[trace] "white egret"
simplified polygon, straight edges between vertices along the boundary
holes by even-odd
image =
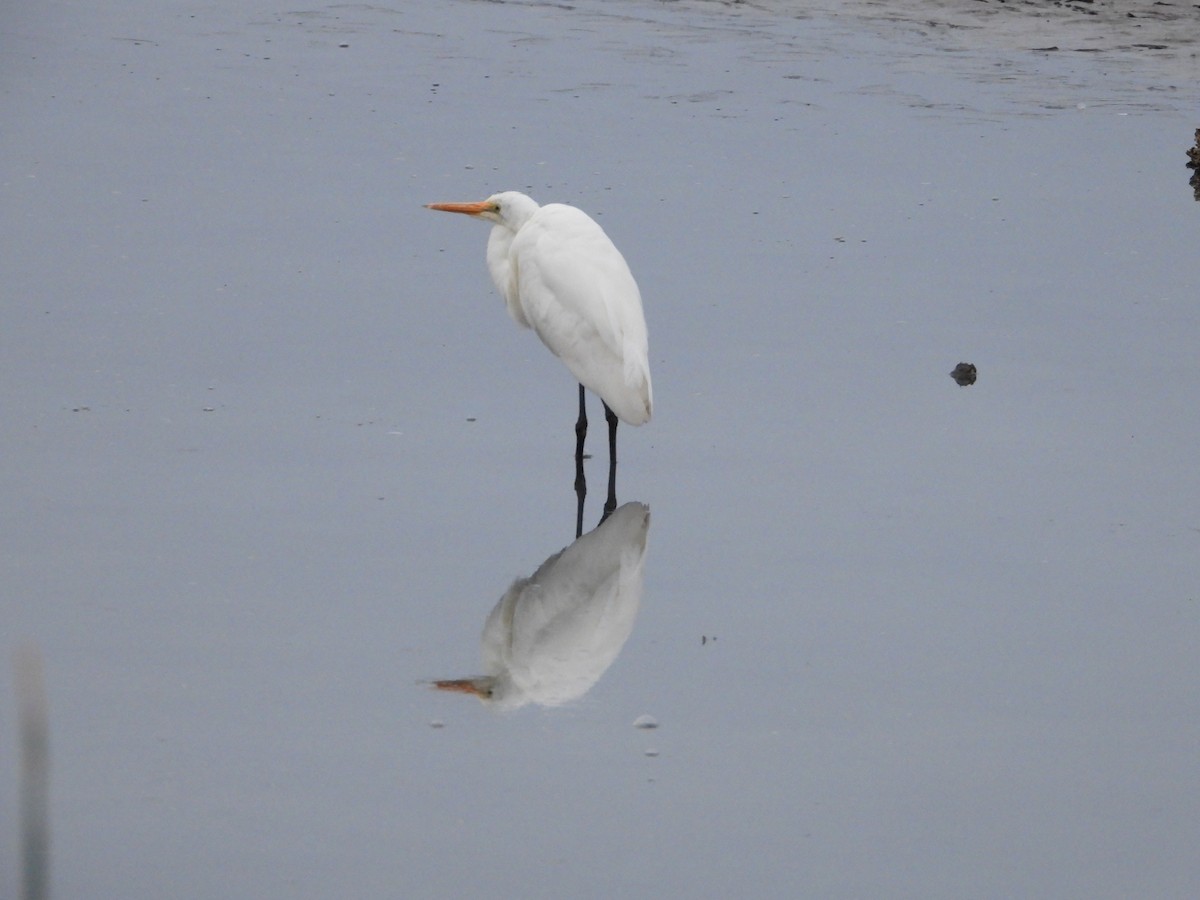
[[[492,610],[484,627],[480,646],[485,675],[432,682],[440,690],[472,694],[499,710],[511,710],[531,703],[558,707],[585,694],[613,663],[630,635],[640,606],[650,510],[640,502],[625,503],[595,529],[546,560],[531,577],[516,580]]]
[[[587,427],[584,387],[601,397],[609,429],[610,473],[610,506],[615,507],[613,484],[616,456],[616,432],[618,420],[637,426],[649,421],[653,409],[646,326],[639,289],[623,256],[598,224],[583,211],[565,204],[540,205],[523,193],[507,191],[478,202],[427,204],[429,209],[466,214],[493,223],[486,254],[489,272],[513,319],[523,327],[532,328],[546,346],[567,366],[580,385],[580,410],[576,425],[577,489],[582,470],[583,445]]]

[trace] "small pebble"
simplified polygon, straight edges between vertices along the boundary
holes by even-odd
[[[654,729],[658,727],[658,723],[655,718],[647,714],[643,714],[636,719],[633,724],[635,728],[644,729]]]
[[[959,386],[969,386],[975,384],[977,377],[977,369],[974,364],[961,362],[949,373]]]
[[[430,727],[436,729],[440,729],[444,727],[444,721],[435,719],[429,723]]]

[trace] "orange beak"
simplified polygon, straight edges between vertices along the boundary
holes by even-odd
[[[477,202],[427,203],[426,208],[434,210],[476,215],[495,210],[495,204],[484,201]]]
[[[482,692],[475,680],[467,678],[467,679],[442,680],[432,682],[437,689],[441,690],[471,694],[477,696],[481,696]]]

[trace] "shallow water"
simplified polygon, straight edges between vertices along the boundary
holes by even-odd
[[[1192,896],[1196,885],[1200,529],[1197,206],[1184,168],[1200,89],[1174,74],[1194,56],[1032,53],[1007,44],[950,47],[909,27],[806,7],[804,13],[706,3],[417,3],[400,6],[54,6],[6,10],[2,140],[7,299],[0,347],[5,655],[26,641],[42,648],[50,707],[54,895],[143,897],[512,896]],[[583,206],[605,226],[639,278],[649,321],[656,410],[649,426],[622,430],[619,498],[651,507],[641,599],[629,638],[589,691],[566,705],[500,713],[429,682],[480,673],[480,633],[500,596],[574,539],[574,384],[535,339],[513,327],[485,275],[485,228],[420,207],[510,188]],[[587,528],[600,519],[605,453],[594,433]],[[0,689],[0,752],[15,759],[15,699]],[[961,388],[948,375],[959,361],[977,365],[978,382]],[[4,802],[2,829],[15,860],[15,804]],[[16,874],[1,866],[0,894],[16,894]],[[16,797],[15,766],[4,766],[3,796]]]

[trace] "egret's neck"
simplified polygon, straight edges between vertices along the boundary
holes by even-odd
[[[516,268],[512,253],[512,246],[517,235],[530,221],[539,209],[539,205],[526,195],[515,192],[507,192],[498,195],[502,217],[494,224],[489,237],[487,249],[487,265],[493,281],[498,291],[505,299],[509,314],[521,327],[530,327],[522,308],[519,293]]]

